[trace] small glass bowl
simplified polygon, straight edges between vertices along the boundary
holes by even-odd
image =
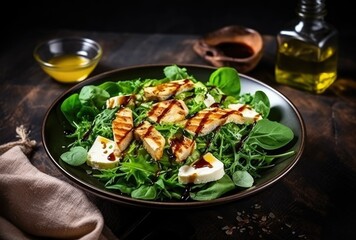
[[[91,72],[95,69],[102,56],[102,47],[95,41],[87,38],[75,37],[66,37],[64,38],[58,38],[43,42],[36,46],[33,53],[35,59],[43,70],[45,72],[54,79],[59,82],[66,83],[74,83],[79,82],[87,78]]]

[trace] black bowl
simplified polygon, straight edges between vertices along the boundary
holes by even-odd
[[[98,196],[120,204],[143,207],[163,209],[196,208],[212,206],[231,202],[248,197],[258,192],[267,188],[287,174],[299,160],[304,149],[306,133],[304,122],[298,110],[288,98],[276,90],[262,82],[242,74],[240,74],[241,86],[241,92],[249,92],[253,93],[257,90],[261,90],[265,92],[270,99],[271,109],[269,119],[277,121],[291,128],[294,133],[295,137],[286,150],[293,150],[297,153],[288,158],[278,161],[276,165],[263,173],[261,178],[256,179],[253,187],[243,190],[237,190],[230,193],[217,199],[208,201],[185,202],[181,201],[169,202],[163,202],[134,199],[123,195],[114,190],[105,189],[104,183],[93,177],[85,172],[91,168],[86,166],[74,167],[67,164],[60,159],[60,156],[65,150],[63,146],[67,146],[71,141],[64,135],[69,126],[60,109],[61,102],[70,95],[80,90],[83,86],[91,84],[97,85],[106,81],[112,81],[127,80],[141,78],[155,78],[159,79],[164,77],[163,70],[166,65],[159,65],[145,65],[130,67],[114,70],[97,75],[77,84],[57,98],[51,105],[46,113],[42,126],[42,137],[44,148],[50,159],[59,169],[59,170],[79,187]],[[188,73],[192,75],[197,79],[201,81],[208,80],[210,75],[217,68],[197,65],[181,65],[178,67],[185,67]]]

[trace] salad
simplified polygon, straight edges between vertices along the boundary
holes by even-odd
[[[66,136],[72,140],[61,156],[61,160],[72,166],[88,165],[91,170],[86,172],[104,183],[106,188],[132,198],[153,201],[205,201],[218,198],[230,192],[250,188],[266,169],[272,168],[278,158],[286,158],[296,153],[292,151],[286,152],[282,150],[294,137],[293,131],[287,126],[275,121],[269,120],[270,103],[267,95],[262,90],[251,93],[240,93],[241,87],[239,75],[235,68],[221,67],[213,71],[208,79],[198,79],[189,74],[189,70],[175,65],[169,65],[162,69],[162,79],[131,79],[105,82],[99,85],[87,85],[81,88],[80,92],[72,94],[61,103],[61,111],[74,130]]]

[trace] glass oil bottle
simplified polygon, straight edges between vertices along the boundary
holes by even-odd
[[[325,0],[298,0],[297,13],[298,19],[292,23],[287,28],[280,31],[277,35],[277,50],[275,70],[275,76],[278,83],[284,84],[314,93],[319,94],[324,92],[337,78],[338,52],[338,33],[336,29],[324,21],[326,11]]]

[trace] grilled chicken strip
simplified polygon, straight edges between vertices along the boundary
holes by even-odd
[[[234,109],[208,108],[203,110],[202,110],[195,115],[191,118],[185,121],[185,129],[189,132],[194,135],[201,136],[208,134],[213,131],[220,126],[227,123],[232,122],[238,124],[242,124],[246,123],[247,118],[243,117],[243,115],[239,109],[236,110]],[[255,118],[256,121],[259,118]]]
[[[182,135],[181,137],[178,137],[170,139],[169,141],[173,155],[175,156],[177,162],[181,162],[188,158],[196,148],[196,144],[195,141]]]
[[[191,80],[187,79],[183,79],[181,80],[177,80],[157,85],[157,86],[150,87],[146,87],[144,90],[144,95],[147,100],[154,100],[161,101],[169,99],[169,98],[182,92],[189,91],[193,89],[194,88],[194,84]]]
[[[112,125],[114,140],[116,144],[116,147],[114,151],[115,155],[118,156],[128,147],[130,143],[133,138],[133,119],[132,110],[128,108],[120,108],[116,113],[116,118],[113,120]]]
[[[149,123],[148,121],[144,121],[136,127],[135,132],[135,136],[143,142],[143,145],[147,151],[152,157],[156,161],[161,159],[163,155],[164,145],[165,147],[165,139],[158,130],[156,130],[154,126]]]
[[[189,112],[189,110],[186,105],[184,101],[180,100],[172,99],[154,103],[151,109],[148,113],[148,119],[154,122],[161,123],[171,123],[178,122],[184,120],[187,115]]]
[[[245,123],[252,123],[256,121],[261,120],[262,118],[261,114],[257,113],[250,105],[244,104],[229,104],[229,108],[237,111],[241,113],[242,118]]]
[[[107,100],[106,101],[106,107],[110,109],[116,107],[122,107],[131,106],[135,104],[136,96],[134,95],[122,95],[120,96],[116,96],[112,97]]]

